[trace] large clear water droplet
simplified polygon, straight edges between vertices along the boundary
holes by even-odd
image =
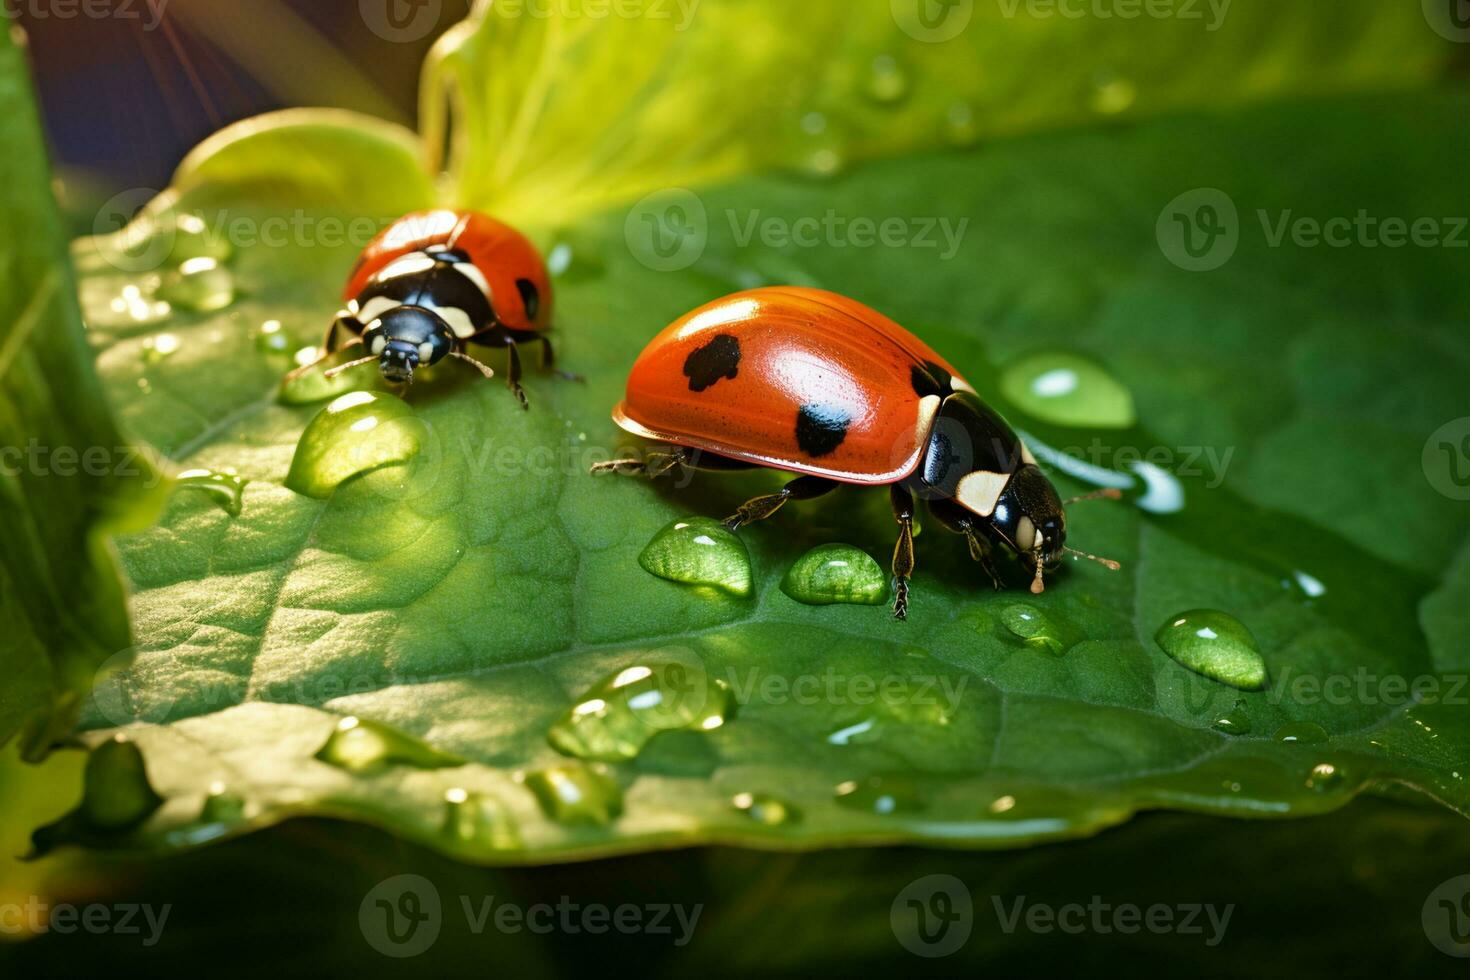
[[[798,558],[784,576],[781,587],[786,594],[797,601],[811,605],[843,604],[882,605],[888,600],[889,577],[873,558],[858,548],[844,544],[830,544],[816,547]]]
[[[210,257],[187,259],[179,268],[164,275],[158,290],[158,296],[176,308],[196,312],[213,312],[229,306],[235,299],[236,289],[233,275],[229,269]]]
[[[499,850],[520,848],[521,844],[518,830],[508,811],[497,802],[477,793],[457,787],[446,790],[442,829],[445,836],[458,843],[479,845]]]
[[[291,351],[291,340],[283,329],[280,321],[272,319],[263,322],[255,332],[255,340],[257,349],[262,353],[276,355],[288,355]]]
[[[1266,664],[1251,633],[1239,620],[1227,613],[1211,609],[1196,609],[1179,614],[1166,621],[1155,634],[1156,641],[1165,652],[1178,663],[1199,674],[1243,690],[1261,690],[1267,685]]]
[[[999,619],[1006,629],[1030,648],[1057,654],[1063,653],[1080,641],[1081,635],[1059,616],[1027,603],[1011,603],[1000,610]]]
[[[341,483],[354,476],[387,465],[406,463],[421,451],[427,432],[407,403],[389,393],[358,391],[341,396],[320,412],[307,426],[299,440],[286,480],[289,489],[307,496],[327,499]]]
[[[243,491],[247,481],[233,473],[216,471],[202,468],[194,468],[179,473],[176,479],[176,488],[183,490],[199,491],[207,495],[229,515],[237,517],[242,511]]]
[[[653,575],[672,581],[715,588],[739,596],[748,596],[752,590],[752,574],[748,552],[743,542],[720,522],[709,518],[692,517],[675,520],[659,531],[639,556],[640,565]]]
[[[548,731],[548,740],[557,750],[580,758],[603,761],[620,761],[635,758],[653,737],[663,731],[678,730],[711,731],[724,725],[733,710],[733,697],[726,683],[709,677],[693,656],[665,662],[651,662],[623,668],[590,688]]]
[[[1004,396],[1022,409],[1035,417],[1057,425],[1094,428],[1129,428],[1137,422],[1137,416],[1131,392],[1098,363],[1069,352],[1043,352],[1028,355],[1007,368],[1001,375],[1000,386]]]
[[[536,797],[544,812],[558,822],[606,824],[619,815],[622,809],[622,793],[617,784],[609,777],[590,768],[577,766],[556,766],[524,773],[520,778],[523,783]]]
[[[1212,727],[1223,734],[1234,735],[1246,735],[1250,733],[1252,728],[1247,709],[1247,703],[1243,700],[1237,700],[1231,710],[1220,717],[1214,722]]]
[[[365,774],[377,773],[396,765],[425,769],[453,768],[466,764],[464,759],[441,751],[414,737],[381,723],[350,716],[342,718],[314,758],[354,773]]]

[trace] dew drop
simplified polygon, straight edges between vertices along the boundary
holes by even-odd
[[[639,556],[640,565],[651,574],[672,581],[715,588],[739,596],[748,596],[752,589],[752,574],[748,552],[740,538],[718,521],[708,518],[692,517],[674,520],[658,532]]]
[[[500,850],[513,849],[521,846],[519,832],[509,813],[500,804],[477,793],[457,787],[446,790],[442,831],[447,838],[462,844],[477,844]]]
[[[606,824],[620,814],[622,809],[622,792],[610,777],[586,767],[556,766],[528,772],[519,777],[526,787],[534,794],[545,813],[558,822]]]
[[[181,348],[181,343],[177,335],[170,333],[161,333],[154,336],[145,338],[141,346],[141,356],[144,364],[155,364],[162,361],[176,353]]]
[[[96,747],[89,756],[84,771],[84,792],[80,810],[82,816],[91,827],[109,831],[125,830],[140,824],[162,805],[163,799],[154,790],[149,781],[143,756],[137,745],[124,735],[117,735]]]
[[[233,517],[239,516],[242,510],[244,488],[248,481],[231,472],[222,472],[201,468],[194,468],[179,473],[176,479],[176,486],[180,489],[203,492],[213,499],[226,513]]]
[[[164,275],[158,290],[158,296],[176,308],[196,312],[213,312],[229,306],[235,300],[235,285],[232,273],[213,258],[199,257],[186,260],[178,268]]]
[[[1305,784],[1307,788],[1319,793],[1331,791],[1343,787],[1346,781],[1345,776],[1341,768],[1331,763],[1324,762],[1316,765],[1309,771]]]
[[[314,758],[354,773],[364,774],[380,772],[394,765],[402,765],[422,769],[436,769],[457,767],[465,764],[465,760],[436,749],[424,742],[398,730],[374,721],[349,716],[341,719]]]
[[[621,669],[590,688],[548,731],[548,741],[559,751],[579,758],[603,761],[620,761],[635,758],[655,735],[670,730],[711,731],[724,725],[733,711],[733,697],[728,685],[717,679],[710,679],[693,657],[669,662],[638,664]]]
[[[1313,722],[1305,721],[1288,722],[1278,728],[1273,736],[1276,741],[1293,743],[1310,744],[1318,744],[1327,741],[1328,737],[1327,732],[1319,725]]]
[[[732,797],[732,805],[758,823],[768,826],[777,826],[798,820],[801,814],[793,805],[768,794],[741,792]]]
[[[829,178],[836,176],[845,168],[847,161],[847,150],[837,126],[822,112],[807,112],[800,118],[795,136],[796,154],[793,162],[796,169],[812,177]]]
[[[1137,98],[1137,88],[1131,81],[1110,71],[1103,71],[1094,76],[1088,99],[1089,106],[1097,114],[1110,116],[1120,114],[1132,107]]]
[[[889,586],[888,577],[875,560],[864,551],[847,544],[829,544],[816,547],[801,556],[788,570],[781,583],[782,590],[794,600],[811,605],[845,604],[880,605],[887,601]]]
[[[946,111],[944,123],[944,137],[950,145],[961,148],[967,148],[976,145],[981,137],[979,121],[974,108],[971,104],[964,101],[952,103]]]
[[[903,775],[874,775],[858,780],[852,780],[841,783],[836,787],[836,800],[838,804],[849,808],[881,815],[912,812],[922,809],[922,797],[912,779]]]
[[[1212,727],[1223,734],[1234,735],[1248,735],[1251,731],[1251,725],[1247,709],[1247,703],[1242,699],[1238,699],[1231,710],[1223,715],[1214,722]]]
[[[1062,426],[1101,428],[1128,428],[1136,423],[1137,417],[1133,399],[1129,390],[1100,365],[1086,358],[1067,352],[1042,352],[1026,356],[1005,370],[1000,377],[1000,390],[1015,405],[1039,419]]]
[[[1236,618],[1219,610],[1195,609],[1173,616],[1158,629],[1154,638],[1164,652],[1181,665],[1201,675],[1243,690],[1261,690],[1267,685],[1266,664],[1249,630]]]
[[[262,353],[284,355],[290,353],[290,338],[283,332],[281,321],[272,319],[262,323],[255,333],[256,348]]]
[[[220,263],[232,257],[233,247],[225,235],[211,231],[202,216],[186,213],[177,216],[174,222],[174,241],[169,256],[173,263],[181,264],[194,259],[210,259]]]
[[[558,236],[557,240],[547,254],[547,271],[556,279],[570,282],[583,281],[600,277],[606,272],[605,265],[597,250],[590,241],[574,233],[567,232]]]
[[[887,106],[893,106],[903,101],[909,93],[910,85],[908,74],[895,58],[889,54],[881,54],[873,59],[869,66],[864,88],[865,94],[876,103]]]
[[[426,427],[414,415],[413,408],[394,395],[383,392],[356,391],[339,397],[315,416],[307,426],[299,440],[285,483],[288,488],[303,495],[320,498],[329,498],[339,485],[353,476],[388,465],[407,462],[420,452],[425,438]]]
[[[1058,617],[1030,604],[1022,603],[1012,603],[1003,608],[998,615],[1006,629],[1030,648],[1057,654],[1063,653],[1081,639],[1072,628]]]
[[[145,276],[138,280],[115,276],[83,278],[78,286],[78,296],[88,328],[132,328],[156,324],[167,320],[172,312],[172,306],[156,297],[160,279],[156,276]]]

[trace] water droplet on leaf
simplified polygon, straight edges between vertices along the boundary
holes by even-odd
[[[1002,624],[1028,647],[1056,654],[1063,653],[1081,639],[1076,631],[1054,614],[1045,611],[1033,605],[1024,603],[1012,603],[1003,608],[998,615]]]
[[[177,308],[197,312],[213,312],[229,306],[235,300],[235,282],[230,270],[209,257],[187,259],[177,270],[172,270],[164,276],[158,290],[158,296]]]
[[[796,808],[782,800],[766,794],[742,792],[735,795],[732,799],[733,806],[758,823],[769,826],[777,826],[797,820],[800,815]]]
[[[300,437],[285,483],[289,489],[307,496],[326,498],[342,483],[353,476],[387,465],[405,463],[420,452],[425,438],[425,427],[414,415],[413,409],[399,398],[384,392],[357,391],[339,397],[313,418]]]
[[[619,670],[588,690],[548,731],[548,740],[558,751],[581,758],[603,761],[620,761],[635,758],[653,737],[662,731],[677,730],[710,731],[722,726],[733,711],[733,696],[724,681],[710,679],[693,656],[668,662],[639,664]]]
[[[748,553],[743,542],[720,522],[709,518],[692,517],[674,520],[658,532],[639,556],[640,565],[651,574],[671,581],[713,587],[738,596],[748,596],[752,589],[752,575]]]
[[[1231,710],[1216,720],[1212,727],[1223,734],[1234,735],[1246,735],[1250,733],[1251,726],[1247,710],[1247,703],[1243,700],[1237,700]]]
[[[829,544],[814,548],[797,559],[784,576],[781,587],[786,594],[796,601],[812,605],[843,604],[880,605],[887,601],[889,586],[888,576],[871,556],[856,547],[844,544]]]
[[[891,106],[903,101],[909,91],[910,84],[908,74],[893,56],[888,54],[881,54],[873,59],[870,64],[864,90],[868,97],[879,104]]]
[[[1116,115],[1126,111],[1133,106],[1137,96],[1137,88],[1131,81],[1112,72],[1100,72],[1094,78],[1088,99],[1089,105],[1094,112],[1103,115]]]
[[[1313,722],[1303,721],[1297,721],[1284,724],[1276,730],[1273,737],[1276,741],[1306,744],[1319,744],[1327,741],[1328,737],[1327,732],[1319,725]]]
[[[922,809],[922,797],[911,778],[901,775],[873,775],[862,779],[843,782],[836,787],[836,800],[841,806],[881,815],[910,812]]]
[[[465,765],[465,760],[441,751],[414,737],[381,723],[350,716],[342,718],[314,758],[354,773],[376,773],[396,764],[423,769],[451,768]]]
[[[176,485],[179,489],[199,491],[209,495],[229,516],[238,517],[242,510],[244,487],[248,481],[232,473],[199,468],[184,471],[178,474]]]
[[[550,817],[560,822],[606,824],[622,812],[622,796],[620,788],[610,777],[586,767],[558,766],[525,773],[521,778],[524,784],[536,797],[544,812]]]
[[[1017,406],[1039,419],[1062,426],[1101,428],[1126,428],[1136,424],[1137,416],[1131,392],[1099,364],[1069,352],[1044,352],[1026,356],[1005,370],[1000,379],[1001,392]]]
[[[445,791],[445,805],[442,829],[444,834],[452,840],[464,844],[480,844],[495,849],[513,849],[521,846],[519,833],[511,817],[504,807],[480,794],[456,787]]]
[[[1236,618],[1219,610],[1196,609],[1171,617],[1155,634],[1156,643],[1175,661],[1198,674],[1243,690],[1261,690],[1267,685],[1266,664],[1249,630]]]

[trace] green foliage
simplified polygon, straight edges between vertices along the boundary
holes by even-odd
[[[1470,810],[1461,772],[1470,741],[1464,706],[1450,698],[1459,574],[1439,584],[1467,524],[1465,508],[1434,492],[1416,463],[1426,435],[1458,412],[1470,295],[1450,251],[1273,248],[1254,211],[1413,217],[1466,212],[1453,135],[1469,104],[1463,95],[1332,98],[1233,108],[1248,97],[1417,82],[1441,57],[1415,13],[1361,6],[1358,19],[1241,11],[1206,48],[1171,25],[1049,25],[1044,83],[1007,47],[1015,75],[973,75],[994,33],[975,29],[948,46],[899,44],[888,16],[814,3],[794,31],[786,7],[722,4],[678,37],[656,24],[481,23],[454,32],[427,69],[429,144],[441,142],[433,104],[452,80],[461,106],[448,193],[515,219],[564,260],[557,284],[559,340],[584,386],[531,375],[529,414],[505,390],[450,362],[408,391],[418,451],[406,464],[366,466],[322,500],[286,488],[298,441],[321,406],[277,398],[291,352],[321,335],[358,242],[322,234],[428,202],[429,181],[405,177],[405,134],[300,116],[216,140],[146,217],[159,229],[189,211],[214,229],[293,223],[301,234],[222,250],[238,294],[228,307],[93,329],[106,392],[129,427],[181,464],[246,479],[239,517],[202,494],[177,494],[158,526],[122,544],[141,647],[135,666],[100,686],[86,724],[97,741],[125,726],[163,805],[132,829],[73,835],[100,846],[174,848],[317,812],[374,823],[474,861],[524,862],[711,841],[782,847],[897,841],[984,847],[1087,834],[1155,806],[1248,816],[1322,814],[1366,788],[1396,783]],[[774,484],[771,475],[700,476],[687,486],[588,476],[587,464],[630,447],[606,418],[631,358],[660,326],[718,293],[781,280],[851,293],[913,328],[955,363],[1042,448],[1118,451],[1201,447],[1179,513],[1162,513],[1133,476],[1129,505],[1082,504],[1070,521],[1075,543],[1124,562],[1123,574],[1076,563],[1041,596],[993,592],[959,542],[932,522],[922,535],[910,621],[861,605],[800,605],[779,588],[790,565],[816,545],[845,541],[886,562],[893,527],[880,494],[845,491],[742,531],[754,572],[750,598],[648,576],[637,557],[659,529],[680,516],[721,517]],[[625,762],[582,760],[557,750],[547,735],[587,693],[636,666],[658,673],[674,710]],[[1064,427],[1004,399],[1006,367],[1059,348],[1089,357],[1132,398],[1104,430]],[[1273,685],[1248,694],[1185,671],[1151,639],[1168,618],[1198,607],[1226,610],[1250,629]],[[1171,198],[1197,187],[1221,188],[1241,207],[1242,236],[1235,258],[1210,274],[1184,272],[1161,252],[1154,225]],[[826,217],[967,220],[954,251],[830,240],[817,249],[776,243],[759,230]],[[708,222],[692,265],[665,273],[637,242],[640,194],[692,186]],[[1138,109],[1207,108],[1119,127],[1097,122],[1131,106],[1054,66],[1082,47],[1115,47]],[[957,98],[978,110],[986,136],[1093,120],[1091,127],[940,150]],[[1390,692],[1324,696],[1323,682],[1427,678],[1447,697],[1421,703]],[[880,54],[905,66],[908,92],[863,103],[860,90]],[[361,718],[383,755],[333,752],[344,717]],[[92,258],[83,292],[109,296],[117,273]],[[723,699],[728,688],[735,710],[704,715],[677,699]],[[747,793],[784,802],[783,808],[736,805]],[[1413,372],[1413,393],[1381,380]],[[802,128],[818,112],[832,130]],[[1064,493],[1088,487],[1059,473]]]

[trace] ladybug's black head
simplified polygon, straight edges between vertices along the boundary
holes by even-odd
[[[363,334],[363,341],[369,352],[378,357],[380,370],[385,379],[395,383],[411,382],[414,369],[422,365],[432,365],[443,359],[453,349],[454,335],[446,322],[430,310],[415,306],[400,306],[386,312],[367,327]]]
[[[1062,560],[1066,537],[1066,525],[1063,505],[1053,485],[1036,465],[1024,465],[1013,474],[997,506],[997,517],[1003,506],[1008,512],[1008,536],[1019,554],[1033,564],[1049,570],[1056,567]]]

